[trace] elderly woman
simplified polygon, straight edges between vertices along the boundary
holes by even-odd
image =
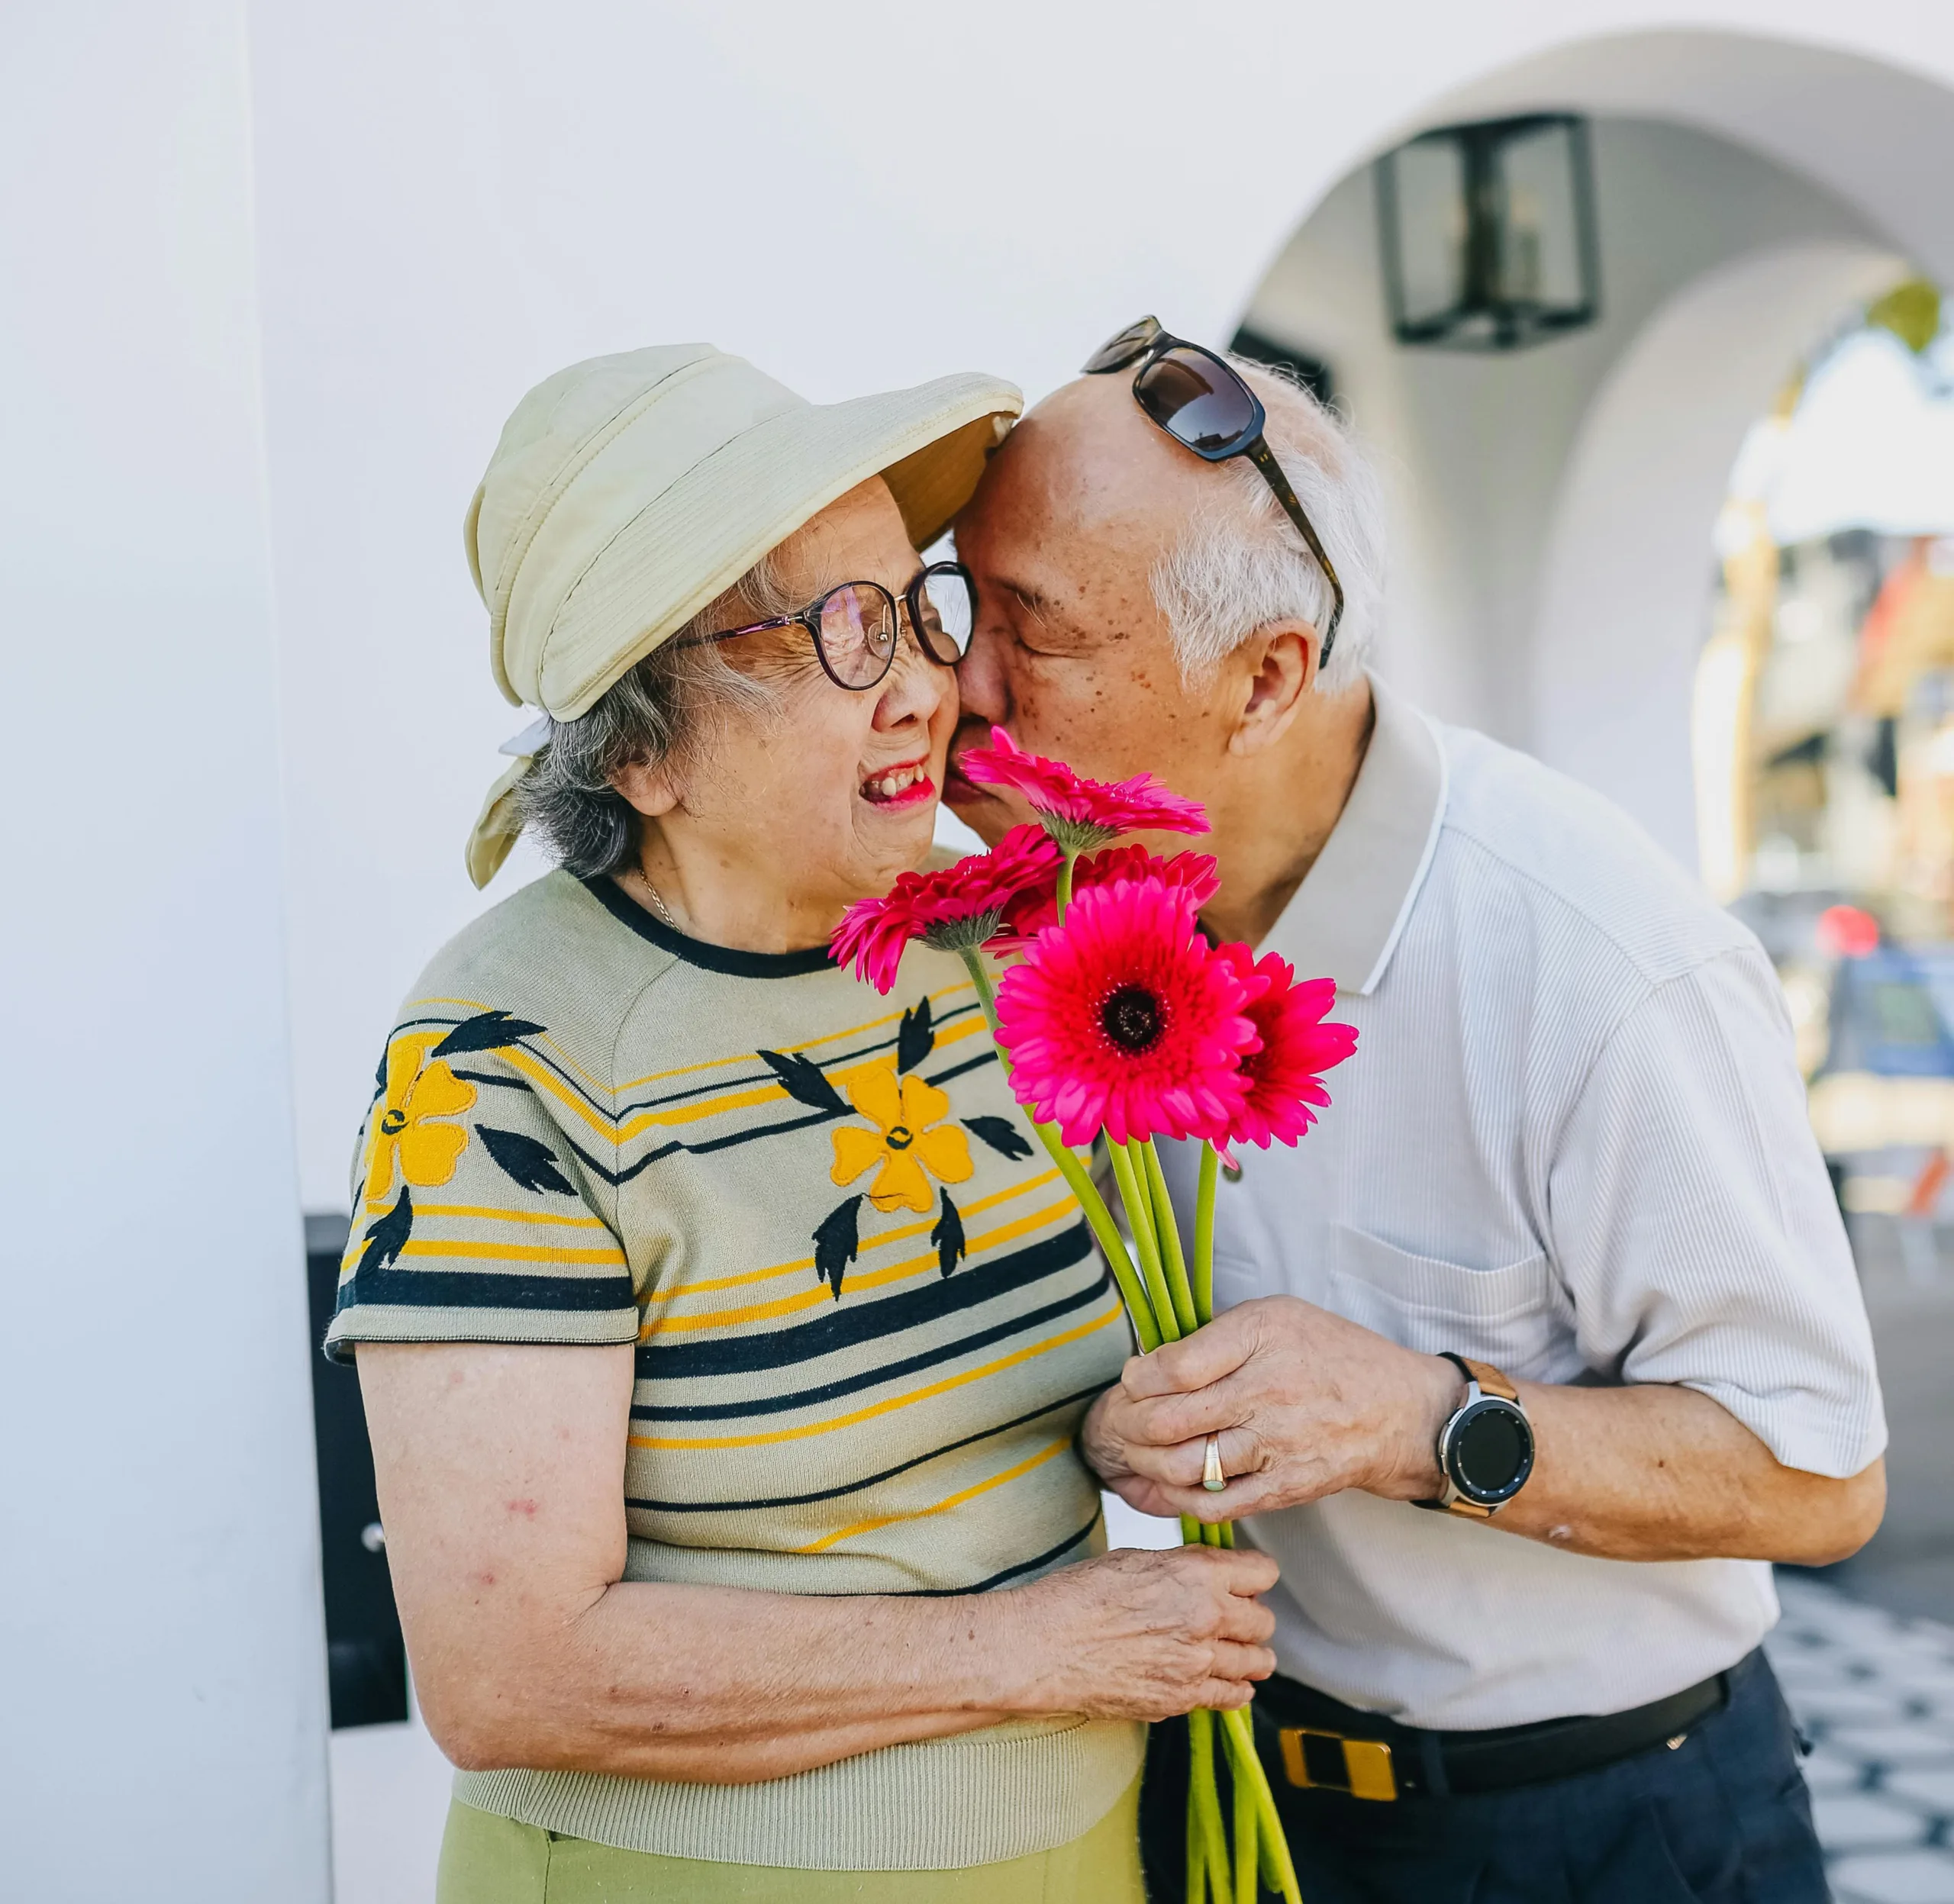
[[[576,1904],[582,1899],[1140,1899],[1133,1812],[1145,1719],[1242,1702],[1270,1667],[1265,1558],[1213,1551],[1102,1554],[1097,1495],[1072,1445],[1086,1403],[1117,1377],[1129,1338],[1074,1203],[1024,1133],[960,965],[917,947],[886,1001],[830,964],[825,946],[843,908],[926,855],[956,704],[953,667],[972,605],[962,572],[920,561],[1020,406],[1011,387],[975,375],[835,406],[810,406],[734,358],[686,346],[578,365],[526,398],[504,433],[468,525],[498,683],[547,712],[492,795],[469,849],[479,882],[527,823],[562,862],[469,926],[427,969],[389,1039],[356,1158],[355,1223],[329,1350],[359,1360],[398,1596],[427,1723],[459,1771],[440,1870],[442,1904]]]

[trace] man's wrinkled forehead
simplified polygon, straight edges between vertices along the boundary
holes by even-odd
[[[1059,389],[1027,414],[998,453],[958,527],[959,544],[985,566],[1033,577],[1135,565],[1150,571],[1200,499],[1199,478],[1210,472],[1150,424],[1132,401],[1126,376],[1082,379]]]

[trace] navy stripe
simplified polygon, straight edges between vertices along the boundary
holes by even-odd
[[[1098,1385],[1066,1396],[1004,1422],[979,1431],[857,1480],[817,1491],[785,1496],[714,1501],[670,1501],[626,1496],[627,1507],[666,1513],[738,1512],[804,1505],[831,1500],[872,1487],[949,1454],[1019,1427],[1064,1407],[1094,1398],[1101,1392],[1101,1385]]]
[[[946,1597],[985,1592],[1053,1562],[1089,1538],[1099,1522],[1100,1514],[1096,1511],[1091,1519],[1073,1535],[1043,1553],[1003,1570],[968,1587],[911,1590],[896,1596],[907,1597]]]
[[[573,1277],[529,1272],[491,1273],[389,1268],[360,1271],[342,1286],[337,1308],[340,1312],[358,1306],[391,1306],[425,1308],[522,1310],[559,1313],[585,1313],[636,1309],[631,1279],[625,1274]]]
[[[803,1390],[721,1404],[666,1405],[634,1404],[630,1411],[632,1419],[662,1421],[734,1419],[811,1407],[920,1372],[1036,1329],[1098,1300],[1111,1287],[1110,1274],[1104,1271],[1095,1283],[1035,1310],[1012,1318],[953,1342],[846,1377]]]
[[[1050,1277],[1079,1261],[1090,1250],[1089,1232],[1082,1218],[1060,1233],[898,1295],[832,1308],[814,1322],[763,1333],[664,1345],[655,1333],[637,1351],[637,1375],[639,1380],[677,1380],[788,1367],[939,1321]]]
[[[837,969],[826,945],[786,953],[759,953],[721,946],[694,939],[668,927],[631,900],[608,875],[585,877],[580,882],[614,919],[634,933],[685,962],[705,970],[737,977],[779,978],[806,975]]]

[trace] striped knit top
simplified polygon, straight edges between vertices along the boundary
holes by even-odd
[[[477,920],[434,960],[389,1038],[355,1157],[352,1230],[327,1352],[370,1341],[637,1344],[626,1470],[627,1577],[821,1595],[972,1593],[1024,1581],[1103,1546],[1096,1488],[1071,1444],[1090,1397],[1117,1378],[1130,1336],[1075,1203],[1026,1131],[959,962],[915,946],[885,1000],[814,952],[759,955],[706,946],[667,929],[614,885],[553,872]],[[946,1869],[1047,1850],[1091,1828],[1137,1772],[1140,1728],[1064,1719],[1024,1722],[871,1753],[788,1779],[721,1786],[521,1770],[459,1774],[457,1797],[547,1829],[669,1855],[804,1868]]]

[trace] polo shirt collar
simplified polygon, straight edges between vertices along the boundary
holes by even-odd
[[[1439,737],[1430,720],[1373,675],[1369,678],[1375,717],[1366,755],[1345,807],[1324,847],[1275,923],[1262,949],[1278,951],[1304,977],[1331,976],[1342,992],[1369,995],[1381,981],[1428,870],[1446,812],[1448,764]]]

